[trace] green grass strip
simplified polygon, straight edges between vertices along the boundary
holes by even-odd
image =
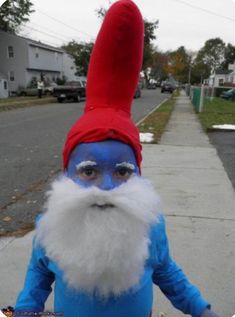
[[[199,113],[198,115],[203,128],[205,130],[212,128],[213,125],[228,124],[235,124],[235,102],[233,101],[228,101],[218,97],[213,97],[215,98],[206,98],[203,109],[203,112]]]
[[[147,117],[138,125],[139,131],[142,133],[153,133],[154,139],[151,143],[153,144],[155,143],[159,143],[159,142],[168,122],[175,105],[176,99],[175,100],[176,93],[175,93],[173,94],[172,94],[171,98],[166,101],[158,108]]]

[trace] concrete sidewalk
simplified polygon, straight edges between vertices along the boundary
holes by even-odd
[[[162,199],[162,209],[166,216],[169,237],[172,254],[177,263],[181,266],[192,282],[198,286],[203,294],[212,305],[213,309],[221,316],[232,316],[235,312],[235,228],[235,198],[234,191],[216,151],[211,145],[207,137],[202,130],[188,98],[183,93],[177,100],[177,104],[161,141],[161,145],[144,145],[143,150],[144,161],[143,166],[143,175],[151,179]],[[0,307],[5,307],[9,305],[14,305],[15,298],[23,284],[24,277],[31,250],[32,232],[22,238],[6,238],[0,240]],[[154,317],[161,311],[170,317],[184,316],[170,305],[155,286],[154,307]],[[52,307],[52,298],[50,298],[48,307]]]
[[[163,211],[166,215],[168,231],[172,256],[183,269],[190,280],[199,287],[203,295],[211,304],[214,311],[221,316],[234,316],[235,310],[235,197],[233,188],[215,149],[211,145],[207,136],[202,129],[188,97],[182,92],[177,101],[176,106],[159,145],[148,145],[144,147],[144,175],[152,179],[162,199]],[[156,288],[155,295],[155,312],[165,312],[166,316],[173,317],[183,316],[183,314],[172,308],[168,301],[161,294]]]

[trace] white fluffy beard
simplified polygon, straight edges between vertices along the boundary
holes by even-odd
[[[68,285],[78,291],[89,293],[95,293],[105,298],[111,295],[117,296],[133,287],[137,286],[143,273],[145,261],[148,257],[149,235],[150,226],[158,221],[158,210],[159,200],[150,182],[140,177],[133,177],[125,183],[115,189],[108,191],[101,190],[95,187],[85,188],[79,186],[68,178],[63,177],[52,184],[52,189],[48,193],[47,210],[39,223],[36,233],[36,241],[44,247],[47,256],[57,264],[64,272],[64,278]],[[100,208],[94,204],[104,205],[102,204],[112,205],[105,209]]]

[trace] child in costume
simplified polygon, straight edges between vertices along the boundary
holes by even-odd
[[[51,286],[54,281],[54,310],[65,317],[151,317],[153,294],[153,284],[157,285],[177,309],[194,317],[216,317],[210,310],[210,305],[201,295],[198,289],[190,283],[183,272],[170,256],[164,218],[160,213],[158,198],[150,182],[140,177],[141,149],[138,131],[130,117],[131,105],[142,65],[143,43],[143,20],[137,6],[130,0],[120,0],[113,4],[106,15],[93,50],[89,66],[87,86],[87,98],[84,114],[73,126],[68,134],[64,149],[64,175],[54,182],[49,193],[45,212],[38,221],[33,246],[32,256],[29,264],[24,287],[18,297],[15,309],[15,316],[23,316],[25,312],[43,312],[45,302],[51,291]]]

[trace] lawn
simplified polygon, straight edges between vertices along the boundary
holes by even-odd
[[[228,101],[218,97],[216,99],[216,97],[212,99],[208,98],[207,98],[204,103],[203,112],[199,113],[199,118],[204,129],[205,130],[209,129],[213,126],[211,125],[226,124],[235,124],[235,102],[233,101]]]
[[[28,97],[12,97],[1,99],[0,100],[0,105],[5,103],[9,104],[7,103],[12,103],[24,101],[34,100],[39,97],[31,96],[30,96]]]
[[[169,119],[174,108],[175,102],[175,98],[179,92],[175,92],[171,97],[171,98],[164,102],[161,106],[148,116],[145,120],[140,123],[138,127],[140,132],[145,133],[153,133],[154,137],[154,139],[151,143],[158,143],[165,129],[167,123]]]
[[[27,97],[12,97],[4,99],[0,99],[0,111],[8,110],[22,107],[26,107],[36,105],[41,105],[49,103],[56,102],[56,100],[54,97],[50,96],[44,96],[41,98],[36,97],[38,96],[29,96]]]

